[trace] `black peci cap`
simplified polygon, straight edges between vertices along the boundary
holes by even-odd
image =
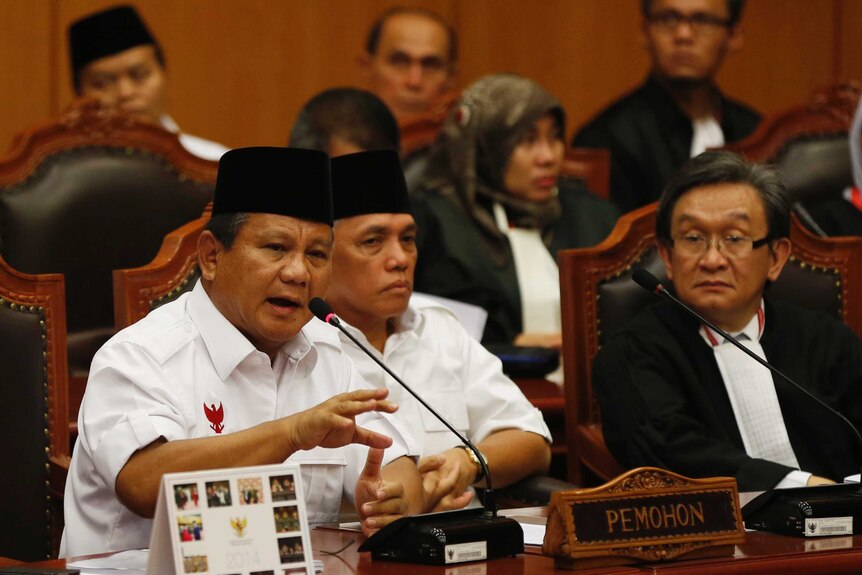
[[[375,213],[411,213],[406,182],[398,154],[395,150],[374,150],[336,157],[331,160],[332,168],[332,188],[335,219]]]
[[[121,5],[91,15],[75,21],[70,27],[68,32],[72,70],[76,79],[81,69],[95,60],[116,54],[137,46],[151,44],[158,48],[158,44],[134,8],[128,5]]]
[[[247,147],[229,150],[220,159],[213,203],[213,215],[243,212],[283,215],[333,225],[333,218],[329,156],[321,151],[293,148],[267,147]]]

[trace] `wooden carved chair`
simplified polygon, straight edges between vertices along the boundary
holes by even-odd
[[[115,325],[118,331],[132,324],[146,316],[149,312],[163,304],[173,300],[183,293],[192,289],[200,274],[197,262],[197,241],[211,215],[211,203],[201,217],[182,226],[166,236],[158,253],[151,262],[136,268],[113,270]]]
[[[434,142],[452,108],[460,97],[460,92],[454,91],[446,94],[426,113],[409,118],[401,122],[399,126],[401,134],[401,148],[402,156],[408,157],[418,151],[429,148]]]
[[[560,270],[563,331],[564,387],[566,399],[566,424],[569,481],[581,486],[607,480],[625,471],[608,451],[602,434],[600,413],[591,386],[592,360],[607,336],[618,329],[639,311],[656,300],[656,296],[645,291],[631,280],[634,267],[644,267],[665,283],[667,278],[656,247],[655,230],[656,204],[650,204],[622,216],[610,236],[598,246],[560,252],[558,256]],[[799,304],[831,313],[840,318],[862,337],[862,238],[819,238],[808,232],[794,216],[791,225],[792,256],[778,280],[769,288],[773,296],[789,299]]]
[[[62,499],[70,459],[68,417],[68,399],[65,330],[66,325],[63,276],[59,274],[31,275],[16,271],[0,258],[0,409],[3,432],[0,442],[0,461],[5,462],[0,478],[0,555],[27,561],[43,560],[56,554],[63,527]]]
[[[146,124],[89,100],[80,102],[60,118],[18,135],[9,154],[0,161],[0,253],[13,267],[27,273],[64,273],[67,294],[69,369],[73,378],[73,396],[80,396],[93,353],[113,334],[111,271],[141,265],[153,259],[166,233],[199,216],[211,198],[217,172],[217,162],[202,160],[184,149],[176,135],[154,125]],[[78,403],[73,397],[73,412]]]
[[[829,225],[828,213],[840,207],[850,208],[841,197],[842,192],[853,183],[848,136],[853,116],[862,93],[859,83],[842,83],[814,93],[809,103],[795,107],[765,120],[751,136],[725,148],[741,154],[749,160],[775,165],[787,187],[788,198],[795,211],[807,226],[820,235],[841,235],[849,232]],[[860,232],[858,227],[853,232]]]
[[[566,153],[562,170],[562,178],[580,180],[589,191],[605,200],[609,200],[610,184],[610,151],[603,149],[569,147]]]

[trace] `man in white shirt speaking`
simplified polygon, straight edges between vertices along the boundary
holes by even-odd
[[[336,521],[343,492],[354,499],[364,531],[369,534],[403,515],[421,511],[425,500],[413,455],[418,454],[407,432],[389,415],[398,408],[382,389],[370,389],[344,353],[336,332],[313,318],[306,305],[311,299],[325,294],[331,276],[332,224],[329,157],[322,152],[284,148],[242,148],[226,153],[220,161],[212,217],[197,246],[201,280],[192,291],[154,311],[107,342],[95,356],[79,416],[79,433],[65,490],[65,532],[60,554],[68,556],[147,547],[161,478],[164,473],[291,462],[300,463],[310,522]]]
[[[546,473],[550,462],[550,435],[541,415],[502,371],[501,362],[466,332],[450,310],[434,301],[412,294],[413,273],[418,256],[415,243],[416,225],[410,212],[407,190],[397,153],[393,150],[376,150],[336,157],[332,159],[334,211],[336,219],[333,255],[333,279],[327,299],[335,312],[348,324],[347,329],[374,350],[387,365],[479,448],[487,462],[495,487],[504,487],[530,475]],[[479,463],[452,433],[343,335],[346,350],[367,381],[379,389],[389,389],[391,398],[401,406],[397,416],[420,445],[423,457],[419,464],[426,493],[428,511],[462,507],[470,502],[473,493],[467,488],[484,480]]]

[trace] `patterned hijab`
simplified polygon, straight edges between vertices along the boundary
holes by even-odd
[[[504,266],[511,256],[506,236],[499,230],[491,208],[494,202],[504,205],[510,222],[520,227],[539,229],[547,246],[552,242],[551,227],[562,214],[557,196],[540,202],[517,197],[507,192],[503,185],[505,171],[511,156],[520,140],[537,120],[550,113],[557,122],[561,133],[565,134],[565,113],[559,101],[538,84],[528,79],[511,74],[495,74],[484,77],[465,90],[447,119],[431,151],[424,184],[425,192],[441,194],[457,204],[470,215],[486,240],[495,264]]]

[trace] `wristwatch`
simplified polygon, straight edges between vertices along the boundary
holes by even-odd
[[[477,457],[476,453],[465,445],[459,445],[455,447],[465,450],[469,459],[478,467],[478,471],[474,480],[473,483],[477,483],[485,478],[484,468],[483,463],[487,463],[485,456],[479,451],[482,461]]]

